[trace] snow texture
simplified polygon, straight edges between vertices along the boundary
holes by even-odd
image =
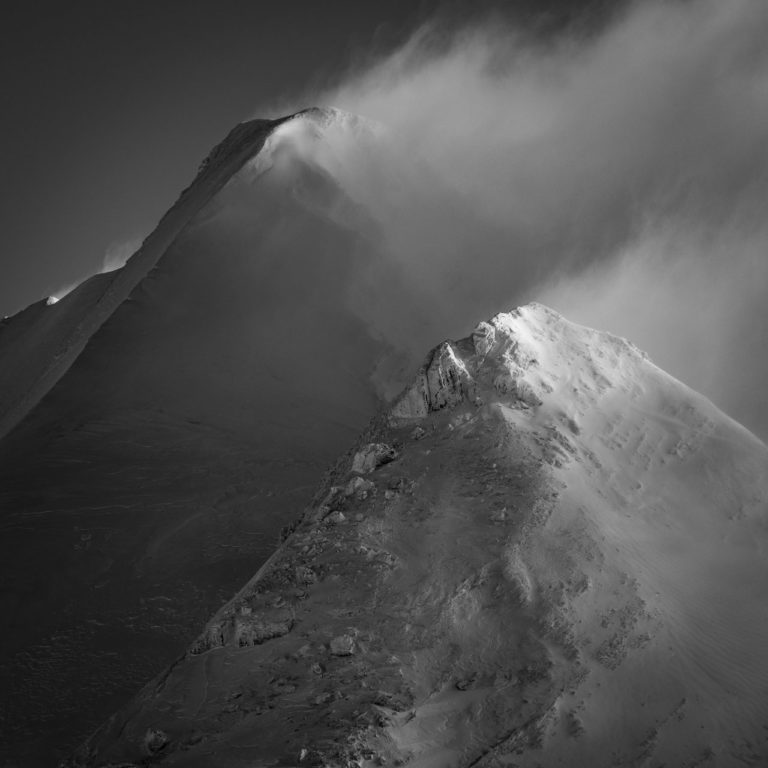
[[[768,448],[698,394],[658,369],[643,353],[623,339],[575,325],[542,305],[532,304],[481,323],[469,338],[437,346],[416,378],[336,465],[285,542],[237,596],[214,617],[195,646],[84,744],[70,765],[138,764],[150,728],[170,736],[156,760],[170,766],[313,765],[321,766],[403,764],[424,768],[487,766],[745,765],[767,760],[768,612],[765,607],[768,477]],[[244,616],[261,628],[291,615],[291,628],[243,645],[232,630]],[[400,445],[399,455],[359,477],[360,460],[382,445]],[[341,490],[367,482],[365,495]]]

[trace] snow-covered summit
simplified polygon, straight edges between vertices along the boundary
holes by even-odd
[[[670,396],[697,403],[703,409],[717,410],[703,398],[653,365],[646,354],[629,341],[611,334],[571,323],[555,311],[539,303],[531,303],[512,311],[500,314],[478,324],[469,338],[461,342],[445,342],[437,348],[413,384],[408,387],[391,408],[393,417],[409,418],[424,415],[438,400],[450,405],[458,398],[469,397],[480,387],[491,386],[517,408],[534,408],[537,422],[566,422],[570,429],[577,429],[581,420],[589,419],[598,406],[617,398],[625,397],[630,401],[647,394],[649,389],[668,388]],[[438,390],[457,382],[458,389],[451,396]],[[468,352],[472,375],[464,361]]]
[[[466,339],[442,342],[430,354],[415,379],[336,465],[293,531],[256,576],[212,619],[187,654],[101,729],[79,753],[74,765],[138,762],[142,756],[175,766],[304,764],[320,766],[402,764],[423,768],[519,766],[741,765],[768,757],[764,724],[768,715],[768,615],[763,594],[768,575],[768,448],[697,394],[653,365],[643,353],[623,339],[573,324],[542,305],[531,304],[480,323]]]

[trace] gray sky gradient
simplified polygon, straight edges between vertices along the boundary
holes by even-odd
[[[321,85],[348,66],[393,49],[423,20],[437,15],[458,24],[467,17],[500,7],[505,15],[547,32],[584,17],[585,9],[604,6],[606,0],[395,0],[350,0],[266,2],[247,0],[137,0],[132,2],[28,0],[4,3],[0,17],[0,79],[3,119],[0,123],[0,317],[11,314],[100,270],[107,252],[145,237],[192,179],[199,163],[224,136],[259,104],[258,117],[280,116],[275,111],[288,95],[303,92],[315,99]]]

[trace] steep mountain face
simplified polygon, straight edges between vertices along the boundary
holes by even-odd
[[[27,415],[70,367],[93,335],[155,265],[179,234],[231,179],[247,161],[261,150],[267,138],[284,120],[254,120],[237,126],[203,163],[193,184],[185,191],[125,267],[115,272],[96,276],[77,287],[59,303],[40,302],[9,318],[4,318],[0,326],[0,421],[0,438],[6,434]]]
[[[389,216],[413,163],[392,164],[385,199],[366,199],[359,189],[372,153],[386,144],[377,127],[333,110],[309,110],[284,120],[243,123],[210,156],[193,184],[123,269],[93,278],[52,306],[41,303],[4,321],[0,334],[0,600],[6,624],[0,643],[0,758],[28,766],[52,764],[184,649],[201,625],[274,550],[280,530],[307,504],[325,469],[375,414],[380,396],[408,365],[410,350],[433,342],[435,319],[420,316],[417,287],[408,284],[375,216]],[[409,311],[391,312],[390,297],[398,296]],[[419,329],[405,346],[398,344],[409,324]]]
[[[334,467],[293,531],[253,578],[210,622],[189,650],[87,741],[68,766],[374,766],[521,766],[760,765],[768,758],[768,611],[763,594],[768,578],[768,448],[706,400],[654,366],[644,354],[622,339],[574,325],[542,305],[530,305],[478,325],[470,337],[435,348],[416,378]]]

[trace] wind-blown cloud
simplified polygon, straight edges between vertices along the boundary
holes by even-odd
[[[114,271],[122,267],[126,262],[141,246],[141,238],[135,237],[124,240],[116,241],[108,246],[98,268],[95,272],[101,274]],[[81,284],[83,280],[79,279],[53,290],[48,298],[49,304],[54,304],[65,297]]]
[[[136,237],[125,240],[112,242],[107,248],[101,266],[101,273],[110,272],[120,268],[126,264],[127,260],[141,247],[141,238]]]
[[[480,23],[456,32],[424,27],[401,49],[328,90],[321,100],[388,125],[401,156],[424,159],[430,173],[412,172],[399,205],[404,215],[379,221],[400,256],[406,276],[427,288],[426,306],[461,323],[465,332],[480,317],[536,298],[550,303],[574,319],[630,336],[666,369],[706,394],[763,436],[768,435],[768,403],[763,382],[768,378],[768,311],[768,223],[764,214],[768,188],[768,5],[762,0],[695,0],[637,3],[601,31],[587,35],[563,34],[548,40],[535,39],[508,25]],[[420,208],[431,199],[432,210],[420,217]]]
[[[650,351],[654,362],[710,397],[730,414],[764,437],[768,434],[768,410],[763,383],[767,369],[765,355],[768,339],[765,307],[768,282],[768,252],[766,232],[747,227],[709,228],[656,223],[653,229],[639,235],[612,260],[595,264],[576,275],[552,280],[540,292],[540,301],[557,308],[570,318],[592,327],[605,328],[633,340],[640,347]]]

